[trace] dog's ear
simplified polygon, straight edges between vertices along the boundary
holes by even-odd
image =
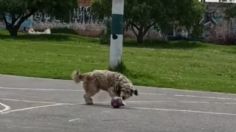
[[[136,89],[133,91],[134,95],[138,96],[138,90]]]

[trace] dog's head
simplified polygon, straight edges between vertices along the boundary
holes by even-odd
[[[133,85],[124,85],[121,90],[120,93],[120,97],[124,100],[128,99],[129,98],[134,95],[138,96],[136,95],[138,95],[138,90],[133,88]]]

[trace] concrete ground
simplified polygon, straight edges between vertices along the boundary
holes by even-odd
[[[140,95],[132,98],[126,102],[127,106],[120,109],[114,109],[110,107],[110,100],[106,92],[100,92],[95,98],[95,105],[91,106],[84,105],[83,97],[83,91],[80,85],[75,85],[72,81],[32,78],[0,75],[0,132],[236,132],[236,95],[230,94],[215,93],[203,92],[185,91],[169,89],[151,88],[136,86],[139,90]]]

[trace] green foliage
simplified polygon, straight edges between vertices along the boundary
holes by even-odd
[[[198,24],[201,18],[204,11],[204,5],[197,0],[155,0],[156,1],[150,0],[131,0],[129,1],[125,1],[125,20],[126,26],[130,28],[136,36],[139,43],[143,43],[143,39],[147,32],[151,27],[157,27],[165,34],[172,30],[173,26],[179,26],[186,27],[189,31],[193,27]],[[94,14],[100,18],[107,17],[111,17],[111,0],[107,1],[108,0],[95,0],[92,7]]]
[[[167,8],[170,9],[168,14],[170,14],[172,21],[177,21],[179,26],[184,26],[188,29],[192,27],[194,24],[199,23],[200,19],[201,19],[205,9],[203,5],[197,0],[181,0],[181,2],[177,0],[172,0],[173,2],[174,3],[170,5],[174,7]]]
[[[103,44],[109,44],[110,40],[111,30],[111,20],[109,19],[107,19],[105,20],[106,30],[105,29],[103,33],[100,37],[100,43]]]
[[[44,6],[38,10],[41,10],[52,15],[53,16],[62,20],[68,21],[69,19],[69,13],[72,9],[77,7],[77,0],[43,0],[48,2],[44,3],[47,5],[45,6]]]
[[[67,15],[69,10],[77,5],[76,2],[76,0],[0,0],[0,13],[8,13],[18,15],[18,16],[28,12],[37,11],[44,11],[51,14],[58,16]]]
[[[234,18],[236,17],[236,8],[235,4],[228,4],[226,8],[225,13],[227,19]]]
[[[164,11],[165,13],[162,18],[162,19],[158,21],[158,23],[163,33],[167,33],[174,29],[172,28],[175,27],[185,27],[190,33],[191,35],[191,29],[195,30],[199,30],[198,24],[201,27],[199,24],[200,21],[204,12],[205,12],[205,6],[198,0],[180,0],[182,1],[176,0],[163,0]],[[193,28],[198,28],[196,29]]]
[[[17,36],[17,32],[22,23],[33,14],[38,11],[45,12],[57,17],[63,19],[67,18],[70,10],[77,5],[76,2],[76,0],[0,0],[0,14],[4,20],[5,24],[6,22],[6,27],[9,32],[10,32],[11,36],[15,37]],[[10,18],[10,20],[6,19],[9,18]]]
[[[201,39],[204,28],[202,24],[195,24],[193,27],[193,29],[191,35],[191,39],[196,40],[200,40]]]
[[[137,42],[142,43],[143,41],[143,39],[146,34],[151,27],[157,24],[157,21],[164,21],[163,14],[165,14],[165,9],[162,3],[161,4],[161,0],[151,1],[153,0],[144,0],[146,1],[140,0],[134,0],[130,1],[127,1],[125,5],[125,14],[125,19],[127,23],[127,27],[128,25],[132,30],[134,34],[135,34],[137,38]]]
[[[109,17],[107,18],[111,17],[111,10],[112,4],[112,0],[94,0],[91,8],[92,9],[92,13],[96,16],[101,20],[102,20],[107,17]]]

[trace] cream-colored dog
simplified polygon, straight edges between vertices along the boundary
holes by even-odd
[[[78,82],[83,81],[83,87],[85,91],[84,97],[86,104],[90,104],[89,105],[93,104],[92,96],[93,96],[101,90],[107,91],[111,97],[112,98],[117,97],[121,97],[122,100],[126,100],[127,99],[133,95],[138,95],[138,91],[135,89],[134,88],[132,83],[128,78],[123,75],[119,73],[106,70],[94,70],[94,71],[82,74],[78,71],[74,71],[72,74],[72,78],[76,83],[80,83]]]

